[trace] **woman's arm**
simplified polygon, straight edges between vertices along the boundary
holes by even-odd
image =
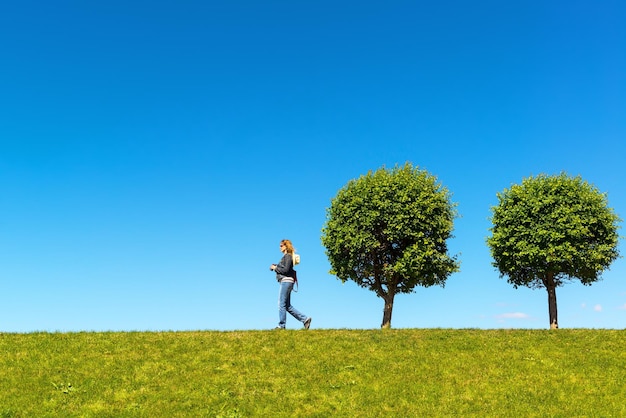
[[[274,269],[276,273],[284,275],[288,275],[293,269],[293,265],[292,258],[291,254],[285,254],[281,259],[279,263]]]

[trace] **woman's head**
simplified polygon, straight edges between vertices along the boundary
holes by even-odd
[[[291,241],[287,239],[283,239],[280,243],[280,247],[281,251],[287,253],[292,254],[296,251],[295,250]]]

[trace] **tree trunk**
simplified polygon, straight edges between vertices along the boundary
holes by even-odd
[[[395,294],[390,291],[383,298],[385,305],[384,304],[383,319],[381,328],[386,329],[391,328],[391,322],[393,306]]]
[[[546,278],[545,283],[548,294],[549,319],[550,323],[550,329],[558,329],[557,301],[556,296],[556,286],[554,282],[553,274],[549,273]]]

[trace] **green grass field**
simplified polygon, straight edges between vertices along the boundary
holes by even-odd
[[[216,332],[133,332],[0,334],[0,417],[193,417],[302,416],[325,417],[415,416],[538,417],[626,417],[626,330],[463,330],[425,329],[421,330],[337,330]]]

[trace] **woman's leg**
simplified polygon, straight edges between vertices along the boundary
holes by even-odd
[[[278,328],[286,328],[286,312],[290,302],[289,301],[290,297],[291,289],[286,282],[281,282],[279,288],[279,298],[278,302],[279,312],[279,321]]]
[[[301,313],[291,305],[290,300],[290,298],[291,292],[294,286],[294,283],[290,283],[289,292],[286,299],[286,311],[288,312],[295,318],[299,321],[304,323],[306,321],[307,317],[307,316]]]

